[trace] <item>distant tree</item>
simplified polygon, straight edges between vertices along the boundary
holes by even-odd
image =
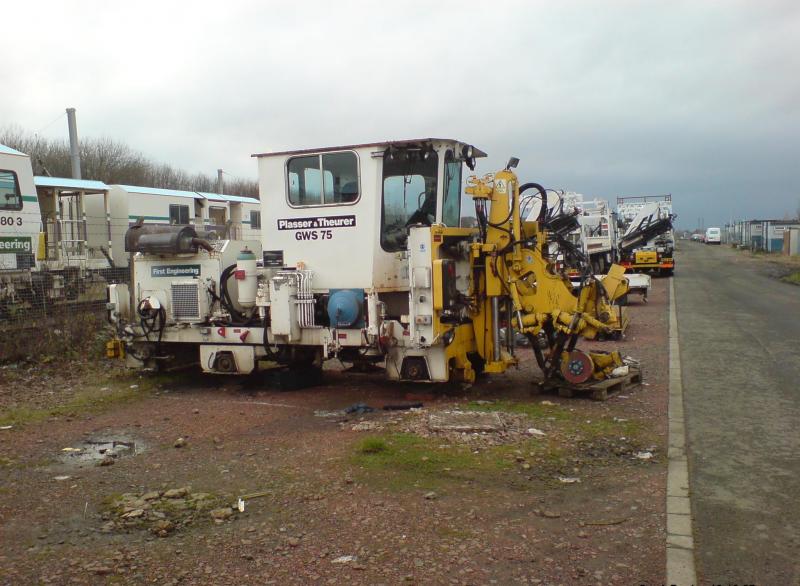
[[[109,184],[122,184],[171,189],[211,192],[216,192],[216,176],[199,173],[193,175],[165,163],[154,162],[122,142],[107,138],[82,138],[80,148],[82,174],[85,178],[99,180]],[[25,131],[18,127],[12,126],[0,130],[0,143],[30,155],[35,174],[68,177],[72,174],[69,147],[67,140],[46,139]],[[258,197],[258,181],[236,178],[226,178],[224,188],[225,194]]]

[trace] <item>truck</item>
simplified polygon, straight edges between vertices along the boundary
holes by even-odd
[[[108,316],[118,332],[108,351],[124,357],[131,368],[152,369],[199,363],[204,373],[245,374],[270,367],[298,375],[319,371],[324,361],[335,357],[347,363],[381,366],[388,379],[420,382],[473,381],[479,373],[502,373],[530,355],[515,345],[520,335],[527,339],[544,380],[560,379],[579,383],[603,379],[623,364],[618,352],[585,352],[577,348],[578,338],[594,338],[617,327],[613,301],[628,293],[623,267],[613,264],[601,282],[588,271],[578,290],[556,269],[551,247],[563,238],[560,229],[571,229],[569,216],[548,214],[548,191],[538,183],[520,181],[515,170],[520,160],[512,157],[504,169],[482,176],[463,177],[485,153],[469,143],[453,139],[423,138],[256,154],[263,218],[261,240],[204,239],[190,226],[157,227],[133,226],[126,236],[126,248],[133,257],[132,283],[109,286]],[[462,192],[473,201],[477,227],[460,227]],[[544,202],[536,218],[524,218],[523,205],[534,194]]]
[[[675,217],[672,211],[672,194],[667,195],[622,197],[617,197],[617,213],[621,233],[618,242],[620,264],[630,271],[638,271],[655,272],[664,276],[672,275],[675,267],[674,252],[675,246],[672,222]]]

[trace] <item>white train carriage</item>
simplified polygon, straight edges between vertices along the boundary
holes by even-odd
[[[0,315],[6,312],[6,308],[20,300],[31,287],[30,269],[35,266],[36,250],[38,245],[40,226],[40,214],[29,156],[0,144]]]
[[[115,250],[124,250],[124,241],[125,233],[130,226],[141,219],[146,224],[173,225],[188,225],[194,227],[197,231],[221,237],[228,233],[230,237],[237,239],[257,238],[260,234],[250,229],[254,211],[260,227],[260,203],[259,199],[238,196],[181,190],[124,185],[111,185],[110,193],[112,221],[113,245]],[[128,263],[127,257],[124,266]]]
[[[116,184],[111,186],[110,194],[113,228],[112,233],[114,249],[125,251],[124,241],[126,232],[130,226],[141,219],[145,224],[182,225],[192,225],[198,230],[204,230],[206,215],[206,201],[198,192]],[[126,254],[125,267],[128,262]]]
[[[227,234],[228,239],[243,240],[259,239],[261,232],[261,205],[258,199],[248,197],[204,192],[197,193],[209,202],[207,206],[208,212],[204,222],[215,230]]]
[[[101,181],[40,176],[34,177],[41,218],[41,235],[37,254],[38,268],[49,270],[61,270],[68,266],[83,269],[105,269],[115,265],[115,254],[118,260],[125,260],[121,249],[114,249],[111,236],[114,228],[109,199],[110,187]]]
[[[124,185],[110,185],[94,180],[33,176],[30,156],[0,144],[0,318],[26,307],[43,307],[58,301],[91,301],[104,299],[106,282],[126,280],[129,257],[125,250],[125,234],[130,226],[141,219],[147,224],[191,224],[205,234],[214,233],[221,237],[226,233],[239,239],[258,237],[260,229],[260,201],[254,198]]]

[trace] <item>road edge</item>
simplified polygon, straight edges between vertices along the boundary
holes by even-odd
[[[669,290],[669,351],[668,464],[666,505],[667,525],[666,550],[666,584],[678,586],[691,586],[697,584],[695,563],[688,467],[686,452],[686,438],[681,367],[679,349],[674,277],[670,277]]]

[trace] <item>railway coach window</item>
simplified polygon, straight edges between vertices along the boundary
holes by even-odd
[[[11,171],[0,170],[0,210],[9,211],[17,211],[22,209],[22,199],[16,174]]]
[[[309,206],[347,204],[355,202],[359,198],[358,177],[358,164],[356,154],[349,151],[316,155],[295,157],[289,160],[287,166],[288,193],[290,206]]]
[[[170,224],[175,225],[189,225],[189,206],[187,205],[172,204],[169,206]]]

